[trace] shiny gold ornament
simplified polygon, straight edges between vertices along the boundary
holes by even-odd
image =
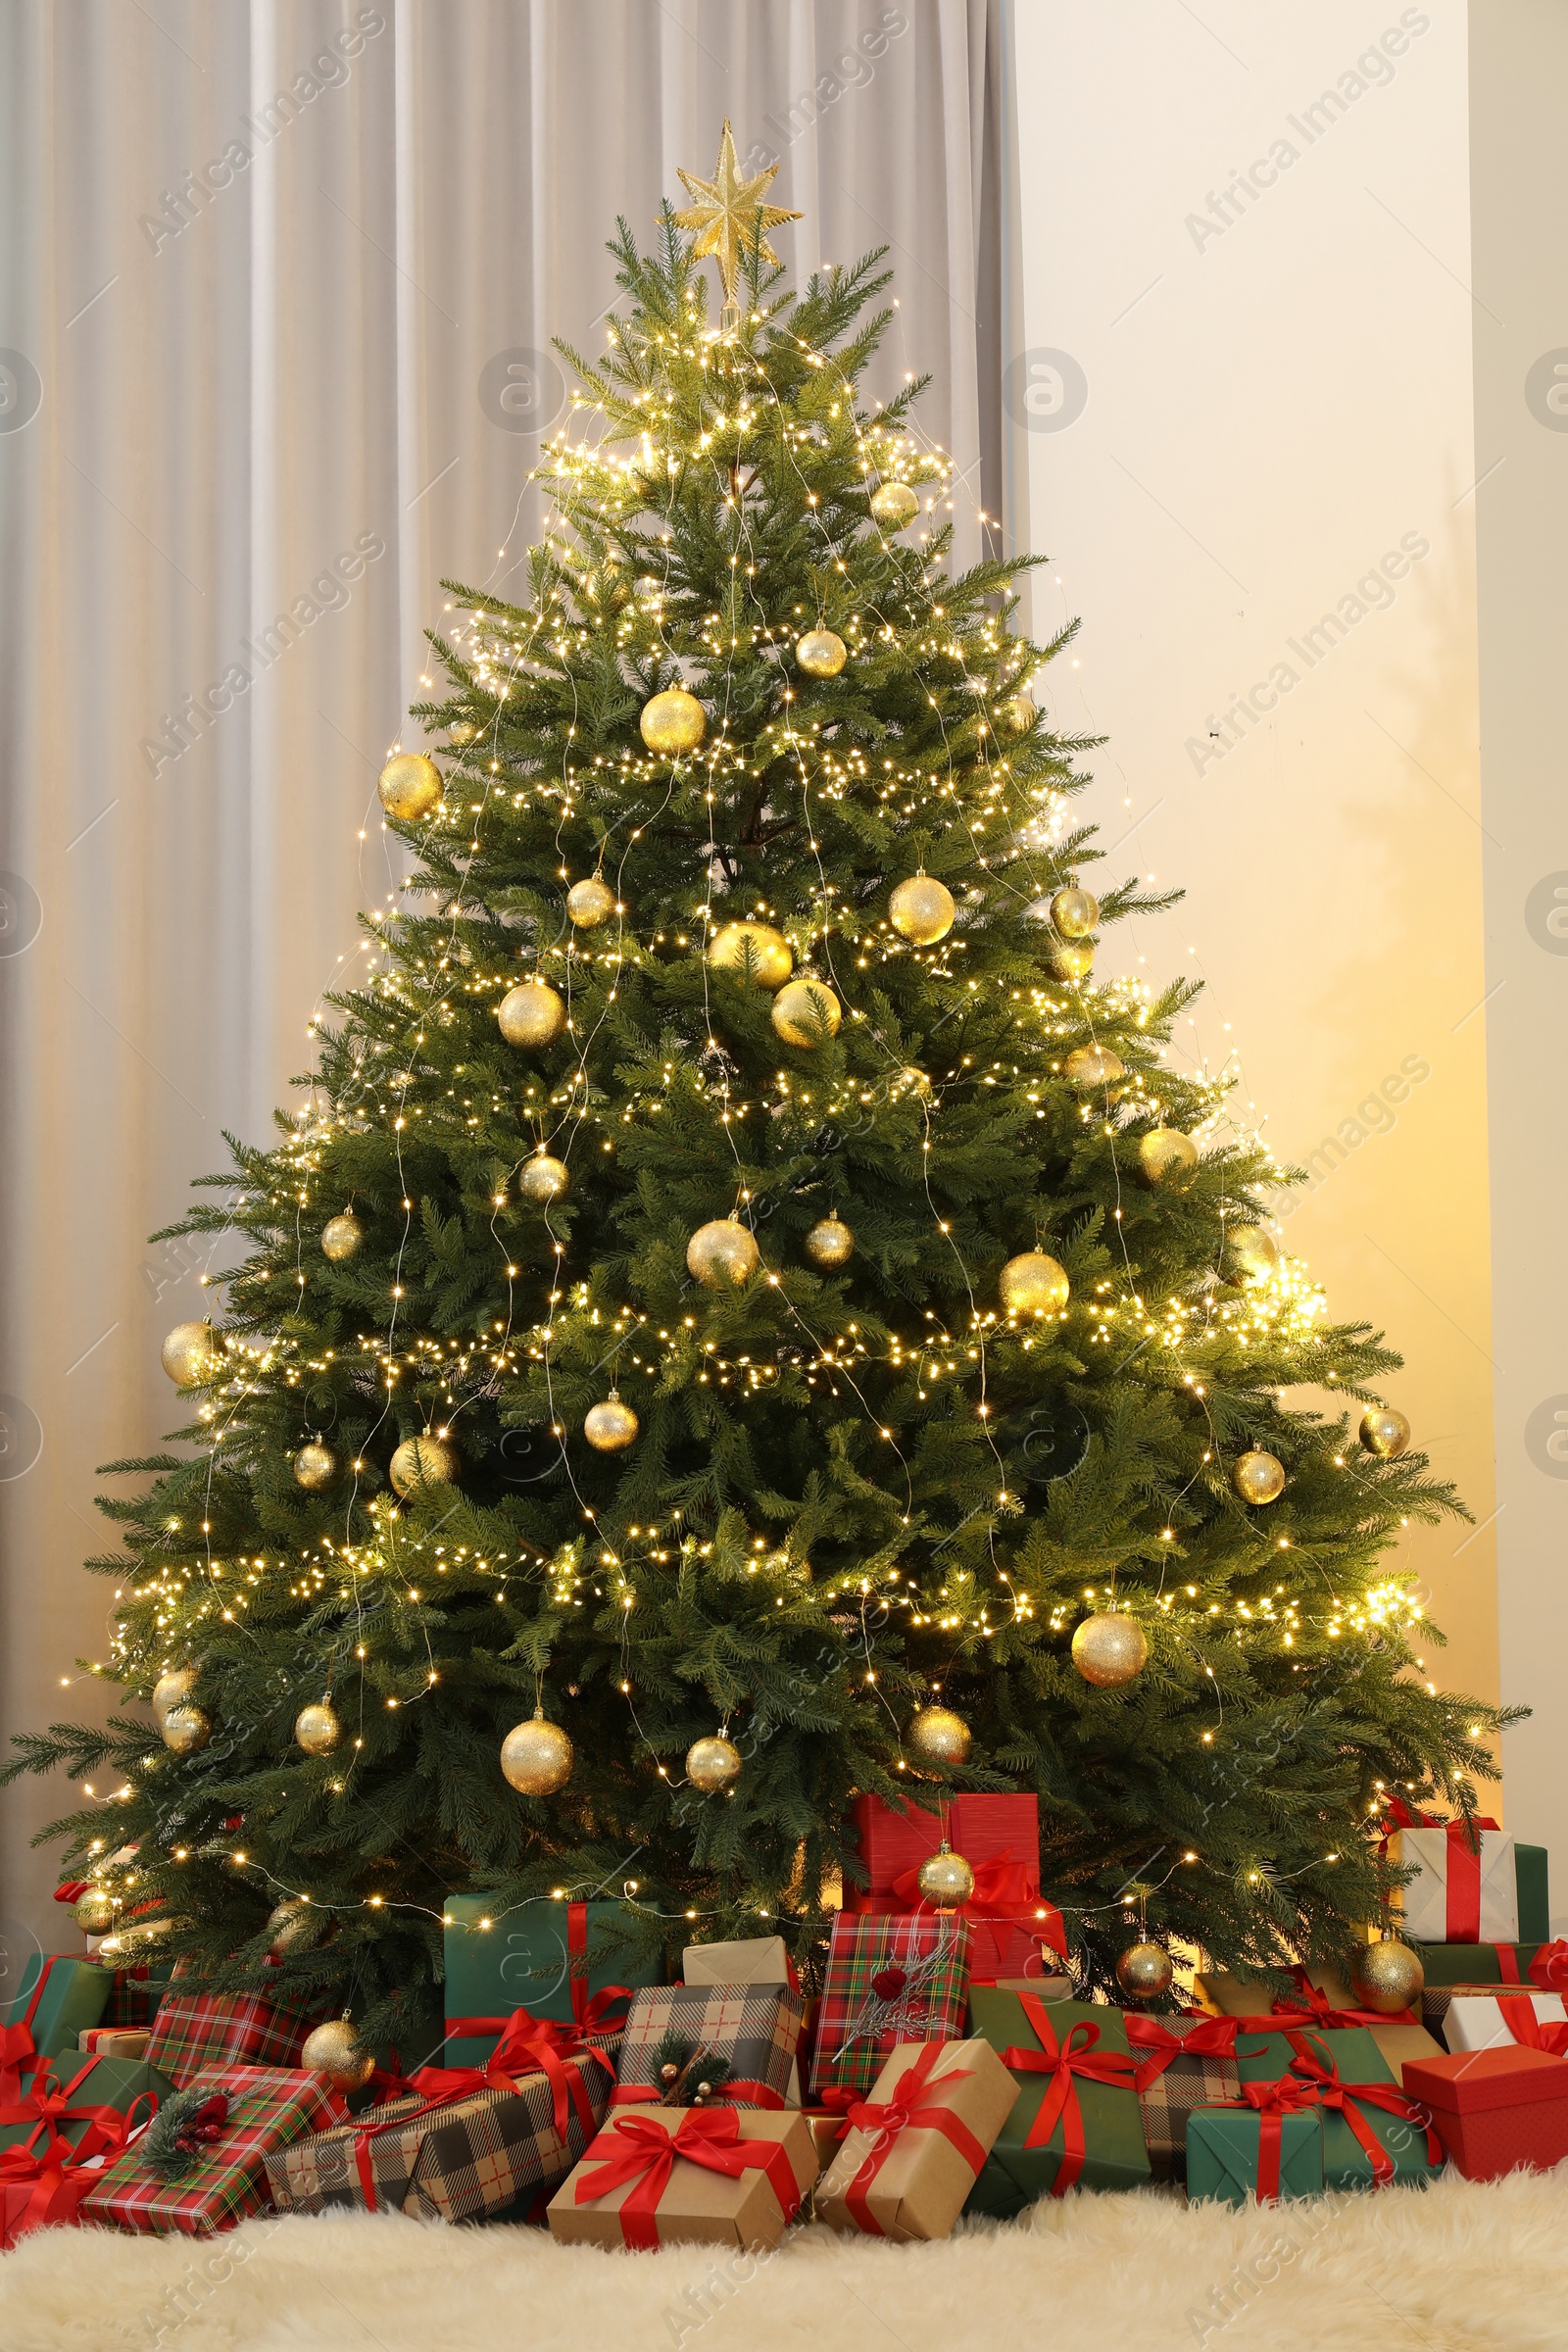
[[[1378,2014],[1392,2016],[1410,2008],[1419,2001],[1424,1985],[1423,1962],[1409,1945],[1387,1936],[1380,1940],[1357,1948],[1352,1957],[1350,1971],[1352,1988],[1364,2006]]]
[[[716,259],[727,307],[736,304],[742,257],[757,251],[761,262],[775,268],[779,260],[766,239],[770,229],[802,215],[761,202],[779,168],[776,164],[749,179],[741,177],[729,122],[726,117],[712,180],[705,180],[678,168],[678,175],[695,203],[674,213],[674,223],[694,233],[693,259]]]
[[[890,530],[901,530],[916,517],[919,512],[919,499],[915,490],[904,481],[886,481],[871,495],[870,514],[879,524]]]
[[[1172,1982],[1173,1968],[1169,1954],[1157,1943],[1142,1940],[1121,1953],[1115,1962],[1115,1975],[1120,1989],[1132,1999],[1152,2000],[1167,1991]]]
[[[1410,1441],[1411,1427],[1406,1417],[1394,1408],[1376,1406],[1368,1409],[1359,1426],[1359,1442],[1366,1451],[1382,1459],[1396,1459],[1404,1452]]]
[[[807,1234],[804,1245],[806,1253],[812,1263],[823,1269],[837,1269],[850,1261],[856,1247],[853,1231],[835,1212],[812,1227]]]
[[[426,1432],[402,1442],[394,1451],[389,1467],[390,1484],[400,1498],[408,1498],[421,1488],[457,1482],[461,1465],[457,1447],[448,1440]]]
[[[635,1442],[640,1432],[639,1415],[612,1391],[609,1398],[592,1406],[584,1419],[583,1433],[590,1446],[599,1451],[612,1452],[624,1449]]]
[[[541,1152],[524,1163],[518,1178],[518,1193],[533,1204],[547,1206],[565,1195],[569,1188],[569,1174],[565,1163],[549,1154]]]
[[[1099,1689],[1114,1689],[1130,1683],[1142,1670],[1148,1659],[1148,1643],[1139,1621],[1118,1611],[1095,1614],[1081,1622],[1073,1637],[1071,1647],[1072,1663],[1086,1682]]]
[[[922,873],[905,879],[894,888],[889,899],[889,916],[895,930],[913,944],[928,945],[941,940],[952,928],[956,911],[953,895],[941,881]]]
[[[478,725],[468,720],[458,719],[451,722],[448,728],[449,740],[455,747],[462,749],[477,739],[481,731]]]
[[[377,790],[384,809],[395,821],[416,822],[430,813],[442,801],[444,789],[441,773],[434,761],[422,754],[400,754],[390,759],[380,771]]]
[[[1199,1150],[1192,1138],[1179,1130],[1160,1128],[1149,1132],[1140,1138],[1138,1148],[1141,1171],[1149,1183],[1178,1193],[1185,1191],[1196,1176],[1199,1163]]]
[[[172,1327],[162,1345],[161,1359],[163,1370],[178,1388],[192,1388],[216,1377],[220,1359],[215,1354],[215,1336],[212,1326],[204,1321],[187,1321]]]
[[[706,730],[706,712],[701,702],[684,688],[676,687],[658,693],[645,705],[640,717],[640,731],[646,747],[658,757],[673,759],[694,751],[702,744]]]
[[[797,642],[796,655],[801,669],[812,677],[828,678],[838,675],[844,668],[848,659],[848,650],[843,640],[833,631],[823,628],[807,633]]]
[[[1029,692],[1020,690],[998,707],[996,715],[1004,729],[1012,734],[1021,735],[1030,729],[1038,715],[1038,708]]]
[[[600,877],[588,877],[573,885],[566,895],[566,910],[572,925],[582,929],[595,929],[605,922],[615,912],[615,895]]]
[[[498,1006],[496,1018],[506,1041],[514,1047],[531,1051],[548,1045],[560,1036],[566,1023],[566,1009],[564,1000],[554,988],[542,980],[532,979],[512,988]]]
[[[351,1211],[343,1211],[330,1218],[322,1229],[321,1244],[323,1254],[332,1262],[341,1262],[351,1258],[358,1252],[366,1237],[366,1227]]]
[[[742,978],[749,976],[754,984],[770,992],[779,989],[789,980],[793,967],[793,953],[785,936],[771,925],[751,920],[724,924],[715,935],[709,950],[709,962],[715,968],[730,971]]]
[[[312,1439],[299,1448],[293,1458],[293,1475],[298,1485],[307,1493],[322,1493],[330,1491],[338,1482],[343,1472],[343,1460],[333,1448],[318,1439]]]
[[[752,1233],[733,1219],[713,1220],[698,1229],[687,1246],[686,1260],[689,1272],[706,1287],[713,1289],[738,1288],[754,1276],[760,1264],[760,1250]]]
[[[1080,984],[1092,971],[1095,952],[1093,942],[1066,940],[1054,942],[1047,952],[1047,966],[1053,977],[1063,984]]]
[[[926,1097],[932,1093],[932,1082],[927,1073],[915,1065],[906,1065],[897,1074],[897,1084],[907,1091]]]
[[[826,984],[811,978],[802,977],[788,982],[775,997],[771,1014],[773,1028],[785,1042],[804,1049],[812,1049],[837,1034],[843,1013],[838,998]]]
[[[1280,1248],[1271,1235],[1261,1228],[1248,1225],[1233,1225],[1228,1228],[1225,1238],[1224,1260],[1227,1278],[1233,1283],[1257,1283],[1267,1279],[1279,1262]]]
[[[962,1766],[970,1752],[972,1732],[963,1718],[951,1708],[929,1703],[919,1709],[911,1719],[906,1735],[906,1744],[914,1754],[926,1761],[956,1770]]]
[[[299,2063],[304,2070],[322,2074],[336,2090],[346,2092],[359,2089],[369,2081],[376,2064],[372,2049],[360,2038],[359,2033],[346,2016],[318,2026],[305,2040]]]
[[[1018,1254],[1005,1262],[999,1276],[999,1292],[1004,1311],[1016,1316],[1056,1314],[1066,1305],[1070,1292],[1069,1278],[1060,1263],[1044,1251],[1034,1250]]]
[[[974,1891],[975,1881],[973,1869],[965,1857],[952,1850],[944,1839],[938,1851],[926,1857],[917,1870],[917,1884],[921,1897],[940,1913],[956,1910],[969,1900]]]
[[[570,1780],[574,1759],[573,1743],[564,1729],[546,1719],[540,1704],[532,1718],[515,1725],[503,1741],[500,1760],[504,1777],[517,1792],[541,1798],[558,1792]]]
[[[115,1900],[106,1888],[96,1885],[88,1886],[76,1900],[73,1910],[74,1921],[85,1936],[104,1936],[113,1927],[116,1911]]]
[[[1261,1449],[1250,1449],[1240,1456],[1234,1466],[1232,1476],[1235,1492],[1249,1504],[1260,1506],[1272,1503],[1283,1492],[1286,1482],[1285,1468],[1272,1453]]]
[[[164,1743],[174,1754],[183,1756],[198,1752],[212,1738],[213,1722],[203,1709],[188,1701],[181,1701],[169,1709],[162,1718],[160,1729]]]
[[[737,1780],[742,1770],[743,1761],[739,1751],[730,1740],[719,1735],[697,1740],[686,1753],[685,1766],[689,1780],[702,1793],[718,1793]]]
[[[198,1678],[198,1668],[188,1665],[165,1670],[155,1687],[151,1702],[156,1717],[161,1721],[172,1707],[181,1704],[190,1697]]]
[[[1100,902],[1093,894],[1074,885],[1058,889],[1050,902],[1051,920],[1062,939],[1077,940],[1088,938],[1099,925],[1101,914]]]
[[[299,1712],[294,1725],[294,1738],[301,1749],[309,1756],[323,1756],[331,1753],[339,1744],[342,1735],[342,1725],[328,1699],[308,1704]]]
[[[1063,1071],[1070,1084],[1087,1087],[1103,1087],[1119,1081],[1125,1074],[1125,1065],[1114,1052],[1097,1045],[1089,1045],[1074,1050],[1064,1058]]]
[[[269,1956],[279,1960],[290,1952],[312,1949],[319,1942],[328,1923],[303,1898],[289,1898],[278,1903],[267,1919],[266,1928],[270,1937]]]

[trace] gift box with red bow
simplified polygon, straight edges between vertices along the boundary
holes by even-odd
[[[1111,2189],[1147,2185],[1152,2177],[1137,2087],[1139,2061],[1129,2045],[1124,2014],[1108,2006],[1069,2001],[1044,2002],[1034,1995],[975,1986],[970,1993],[970,2020],[1012,2074],[1018,2089],[968,2210],[999,2211],[990,2189],[1014,2189],[1021,2204],[1046,2195],[1060,2196],[1075,2186]]]
[[[1151,2172],[1155,2180],[1186,2180],[1189,2118],[1196,2110],[1226,2105],[1241,2096],[1236,2054],[1237,2020],[1227,2017],[1191,2018],[1128,2013],[1125,2018],[1126,2038],[1138,2067],[1133,2082],[1138,2094]]]
[[[670,2086],[661,2079],[667,2049],[680,2047],[692,2090],[705,2077],[705,2061],[718,2098],[728,2104],[781,2109],[786,2103],[805,2018],[801,1995],[786,1984],[759,1983],[668,1985],[639,1988],[632,1996],[620,2047],[616,2083],[611,2102],[615,2108],[661,2100]]]
[[[138,2126],[148,2121],[172,2086],[141,2063],[78,2056],[55,2058],[30,2078],[28,2087],[0,2107],[0,2245],[8,2247],[31,2228],[75,2221],[80,2203],[107,2158],[120,2154]]]
[[[1414,1940],[1437,1943],[1513,1943],[1519,1940],[1519,1908],[1514,1840],[1488,1817],[1446,1820],[1409,1809],[1400,1799],[1391,1803],[1383,1827],[1382,1849],[1391,1863],[1417,1874],[1396,1894],[1405,1934]]]
[[[867,2099],[852,2102],[845,2118],[848,2128],[814,2195],[815,2217],[833,2228],[902,2240],[932,2240],[950,2235],[1017,2095],[1013,2079],[986,2039],[975,2040],[900,2045],[887,2059]]]
[[[564,2241],[643,2250],[673,2243],[697,2243],[754,2250],[775,2246],[817,2175],[817,2157],[809,2126],[799,2111],[764,2112],[737,2107],[679,2108],[652,2105],[612,2115],[549,2204],[548,2221],[553,2236]]]
[[[972,1931],[964,1919],[948,1915],[889,1917],[840,1912],[834,1918],[811,2060],[811,2093],[814,2104],[826,2105],[830,2094],[848,2090],[863,2093],[873,2084],[887,2056],[899,2043],[955,2040],[962,2036]]]
[[[784,1984],[799,1995],[801,1987],[799,1975],[779,1935],[767,1937],[720,1940],[685,1946],[681,1977],[687,1984]],[[802,2104],[799,2055],[792,2062],[785,2093],[785,2105],[799,2108]]]
[[[269,1992],[220,1993],[195,1989],[197,1979],[178,1977],[160,2005],[147,2047],[147,2063],[183,2089],[208,2069],[223,2065],[268,2069],[296,2068],[313,2025],[319,2021],[319,2008]]]
[[[98,2176],[80,2205],[80,2220],[139,2234],[208,2235],[231,2227],[269,2204],[267,2158],[292,2140],[343,2120],[343,2100],[319,2076],[290,2070],[229,2065],[202,2071],[186,2088],[194,2094],[194,2111],[171,2170],[154,2164],[144,2139],[135,2141]]]
[[[944,1832],[953,1850],[963,1855],[975,1872],[975,1890],[961,1910],[971,1929],[971,1974],[976,1981],[1042,1973],[1042,1950],[1064,1959],[1067,1945],[1060,1911],[1040,1894],[1038,1799],[1032,1794],[958,1794],[947,1800],[942,1817],[908,1801],[897,1807],[866,1793],[855,1799],[851,1809],[870,1884],[864,1890],[845,1882],[845,1910],[881,1916],[930,1912],[918,1886],[919,1866],[939,1849]]]
[[[1444,2026],[1448,2052],[1456,2054],[1509,2046],[1531,2047],[1558,2057],[1568,2056],[1568,2010],[1560,1993],[1528,1988],[1508,1991],[1500,1988],[1458,1988],[1452,1993]]]
[[[41,2059],[75,2051],[78,2034],[101,2024],[112,1982],[108,1970],[82,1957],[34,1954],[27,1960],[17,1996],[0,2007],[0,2104],[12,2096],[19,2082],[35,2071]]]
[[[625,1938],[634,1914],[619,1900],[573,1902],[540,1899],[498,1914],[491,1899],[455,1893],[442,1906],[448,2063],[480,2066],[491,2056],[506,2020],[518,2008],[590,2036],[620,2031],[632,1989],[662,1982],[662,1965],[645,1950],[639,1958]]]
[[[1322,2113],[1304,2086],[1289,2077],[1284,2082],[1250,2083],[1236,2100],[1222,2107],[1193,2111],[1187,2119],[1186,2180],[1189,2202],[1219,2201],[1241,2208],[1251,2195],[1260,2206],[1319,2196],[1324,2188]]]
[[[1544,2051],[1518,2045],[1444,2056],[1411,2064],[1404,2077],[1405,2093],[1429,2111],[1447,2156],[1464,2179],[1491,2180],[1514,2170],[1550,2170],[1568,2157],[1568,2063]]]
[[[1237,2050],[1244,2097],[1254,2084],[1291,2080],[1304,2086],[1312,2103],[1322,2110],[1324,2185],[1329,2189],[1382,2187],[1397,2181],[1424,2182],[1443,2164],[1443,2147],[1422,2108],[1400,2090],[1369,2031],[1361,2028],[1323,2031],[1293,2030],[1238,2038]]]
[[[1363,2008],[1337,1970],[1316,1964],[1292,1970],[1293,1984],[1281,1993],[1260,1983],[1221,1973],[1198,1976],[1194,1983],[1206,2005],[1237,2021],[1243,2031],[1252,2033],[1309,2026],[1322,2032],[1362,2028],[1371,2034],[1396,2082],[1406,2060],[1439,2054],[1440,2045],[1411,2009],[1390,2016]]]

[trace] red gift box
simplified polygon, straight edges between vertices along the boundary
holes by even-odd
[[[960,1794],[947,1802],[946,1823],[949,1844],[976,1870],[975,1893],[962,1909],[971,1929],[972,1977],[982,1983],[1038,1972],[1042,1944],[1065,1958],[1066,1942],[1060,1911],[1040,1897],[1038,1800],[1034,1793],[1002,1795]],[[873,1795],[860,1795],[851,1805],[870,1885],[863,1890],[846,1884],[844,1909],[877,1916],[899,1916],[929,1909],[920,1896],[916,1878],[921,1863],[940,1848],[943,1819],[909,1802],[896,1807]]]
[[[1427,2106],[1447,2156],[1461,2175],[1470,2180],[1492,2180],[1517,2169],[1550,2170],[1568,2155],[1568,2059],[1520,2046],[1407,2061],[1403,2069],[1404,2090]]]

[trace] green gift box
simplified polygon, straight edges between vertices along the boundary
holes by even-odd
[[[620,1900],[581,1902],[531,1901],[497,1917],[492,1899],[457,1893],[443,1904],[447,2044],[439,2064],[483,2066],[498,2044],[500,2025],[461,2032],[467,2020],[504,2020],[521,2006],[535,2017],[590,2031],[612,2032],[623,2022],[626,2004],[611,1997],[617,1988],[628,1991],[664,1982],[661,1959],[628,1948],[625,1932],[636,1915]]]
[[[1547,1848],[1516,1842],[1514,1851],[1519,1936],[1521,1943],[1543,1944],[1551,1938]]]
[[[1498,1955],[1500,1949],[1512,1949],[1520,1983],[1528,1983],[1529,1967],[1540,1945],[1537,1940],[1505,1946],[1492,1944],[1417,1943],[1413,1946],[1421,1960],[1426,1985],[1436,1987],[1459,1984],[1495,1984],[1503,1981]]]
[[[0,2111],[8,2119],[0,2123],[0,2149],[24,2146],[36,2131],[35,2150],[57,2133],[74,2147],[80,2146],[97,2120],[87,2110],[108,2108],[124,2117],[143,2094],[151,2094],[151,2107],[135,2120],[145,2122],[175,2086],[144,2061],[87,2057],[68,2052],[27,2079],[20,2103]]]
[[[82,1956],[34,1954],[29,1957],[16,1997],[0,2005],[0,2022],[8,2028],[24,2024],[30,2034],[34,2050],[49,2056],[76,2051],[79,2033],[101,2024],[113,1983],[111,1971]]]
[[[1241,2036],[1236,2047],[1242,2082],[1279,2080],[1296,2070],[1295,2061],[1301,2051],[1336,2070],[1347,2091],[1358,2083],[1398,2088],[1370,2030],[1359,2028]],[[1441,2166],[1429,2157],[1425,2130],[1370,2101],[1354,2101],[1357,2112],[1392,2161],[1396,2181],[1426,2182]],[[1374,2162],[1344,2112],[1328,2106],[1322,2110],[1324,2186],[1328,2189],[1365,2189],[1375,2183]]]
[[[993,2163],[1014,2182],[1024,2203],[1073,2187],[1116,2189],[1148,2185],[1152,2177],[1123,2015],[1105,2005],[1067,2001],[1044,2002],[1029,1994],[971,1984],[969,2000],[970,2027],[1005,2058],[1009,2049],[1024,2055],[1011,2063],[1019,2093],[991,2153]],[[1043,2106],[1055,2097],[1062,2071],[1070,2077],[1064,2107],[1040,2144],[1027,2144]],[[972,2196],[999,2194],[998,2182],[983,2190],[984,2175]],[[1095,2071],[1108,2058],[1107,2080],[1095,2080]],[[997,2210],[972,2202],[965,2210]]]
[[[1256,2192],[1263,2118],[1249,2108],[1197,2109],[1188,2116],[1186,2134],[1187,2187],[1188,2201],[1218,2200],[1240,2208]],[[1320,2195],[1325,2185],[1323,2118],[1321,2111],[1287,2113],[1271,2120],[1279,2125],[1279,2175],[1277,2196],[1280,2203]]]

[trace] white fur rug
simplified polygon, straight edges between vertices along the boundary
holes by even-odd
[[[208,2244],[60,2230],[32,2234],[0,2260],[0,2344],[6,2352],[1561,2352],[1568,2343],[1568,2163],[1555,2172],[1478,2186],[1447,2176],[1427,2191],[1398,2189],[1239,2214],[1211,2206],[1190,2210],[1167,2192],[1072,2196],[1008,2225],[969,2224],[943,2244],[897,2247],[807,2229],[757,2262],[689,2247],[632,2256],[558,2247],[535,2228],[448,2229],[386,2216],[259,2220]]]

